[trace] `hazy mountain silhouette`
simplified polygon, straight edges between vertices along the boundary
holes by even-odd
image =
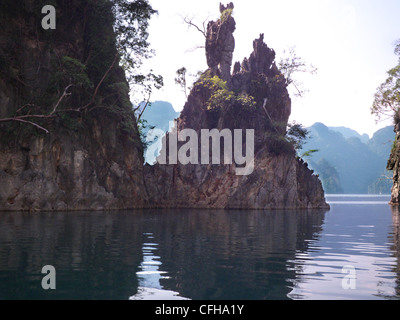
[[[321,123],[316,123],[307,129],[310,131],[310,138],[303,147],[303,151],[314,149],[320,150],[307,159],[312,169],[319,174],[327,193],[344,193],[355,194],[378,193],[390,193],[391,184],[391,180],[383,177],[391,174],[386,171],[386,165],[390,152],[392,143],[395,136],[393,131],[393,127],[388,127],[378,130],[371,139],[366,139],[367,135],[361,135],[349,128],[341,127],[336,127],[330,128]]]
[[[353,137],[359,138],[362,141],[360,142],[366,143],[368,142],[370,138],[369,135],[365,134],[362,135],[360,134],[356,131],[352,129],[346,127],[340,126],[342,127],[328,127],[330,130],[341,133],[345,139],[347,139]]]
[[[318,149],[312,156],[305,159],[309,165],[320,177],[326,193],[342,193],[357,194],[378,193],[389,194],[392,186],[391,173],[386,171],[386,164],[389,157],[392,144],[395,136],[393,127],[389,126],[379,130],[371,138],[366,134],[362,135],[350,128],[342,127],[329,127],[321,123],[317,123],[306,129],[310,130],[310,137],[303,147],[303,151]],[[169,122],[179,117],[179,112],[175,111],[171,103],[164,101],[156,101],[144,111],[142,118],[146,121],[145,133],[153,126],[166,132],[169,128]],[[157,139],[152,147],[156,154],[144,154],[148,163],[153,163],[157,153],[161,147],[161,139]]]
[[[164,131],[168,131],[169,127],[169,121],[173,121],[175,119],[179,117],[180,113],[176,111],[173,107],[171,103],[164,101],[156,101],[152,102],[150,106],[146,108],[142,116],[142,119],[146,120],[148,125],[154,126],[163,130]]]
[[[171,103],[164,101],[154,101],[150,106],[146,108],[142,115],[142,119],[146,121],[145,126],[143,130],[144,134],[146,135],[150,128],[154,127],[162,130],[166,133],[169,129],[169,122],[179,117],[180,113],[176,111],[173,107]],[[161,148],[162,144],[161,138],[160,138],[149,144],[149,145],[146,149],[152,151],[144,153],[146,163],[153,164]]]

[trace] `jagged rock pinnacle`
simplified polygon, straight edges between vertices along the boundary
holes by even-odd
[[[235,20],[232,16],[232,11],[234,7],[232,2],[225,6],[220,3],[221,18],[216,21],[210,21],[207,26],[206,43],[206,53],[207,63],[210,69],[220,76],[221,79],[230,83],[230,72],[232,63],[233,53],[235,46],[235,40],[233,36],[236,26]]]

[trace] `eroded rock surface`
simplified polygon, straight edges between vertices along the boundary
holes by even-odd
[[[83,113],[61,113],[54,119],[38,122],[49,131],[48,135],[27,124],[5,123],[0,124],[0,210],[24,210],[28,211],[51,210],[94,210],[136,208],[143,207],[147,201],[144,187],[142,150],[137,129],[129,133],[121,129],[121,116],[115,111],[112,115],[103,108],[100,100]],[[47,32],[40,29],[41,5],[34,1],[26,1],[24,5],[1,15],[0,52],[0,63],[7,62],[0,72],[0,119],[20,114],[19,110],[25,111],[24,106],[42,114],[48,114],[61,94],[65,84],[49,99],[45,99],[58,77],[66,74],[66,64],[62,65],[63,57],[76,74],[81,70],[74,67],[80,60],[91,66],[91,60],[97,56],[105,64],[94,71],[88,71],[90,80],[96,85],[113,60],[117,51],[112,40],[112,13],[102,15],[107,24],[100,23],[97,9],[101,4],[90,2],[81,3],[82,11],[76,6],[58,3],[57,30]],[[98,97],[106,95],[102,91],[111,83],[126,84],[125,72],[117,66],[108,75],[108,83],[100,87]],[[76,108],[84,104],[84,96],[77,85],[70,89],[73,93],[62,108]],[[119,92],[121,99],[114,99],[116,107],[121,111],[125,110],[128,117],[131,105],[123,105],[122,100],[129,101],[128,85]],[[100,34],[95,43],[109,50],[95,51],[88,40],[92,33]],[[36,103],[32,96],[41,98],[43,102],[37,106],[28,105]],[[95,29],[96,22],[102,29]]]
[[[390,204],[394,206],[400,206],[400,118],[395,116],[395,121],[396,121],[394,130],[396,134],[394,145],[391,152],[387,165],[387,170],[393,171],[393,184],[391,192],[391,199]]]
[[[118,93],[120,99],[115,102],[118,112],[109,113],[100,99],[82,117],[73,113],[66,118],[42,124],[51,130],[49,134],[26,134],[21,130],[10,133],[6,127],[0,126],[0,210],[93,210],[158,207],[270,209],[293,208],[327,208],[321,183],[303,161],[297,159],[293,147],[285,141],[286,126],[291,110],[291,102],[284,77],[275,65],[275,52],[265,44],[263,35],[254,41],[252,54],[241,63],[235,63],[231,74],[235,24],[232,14],[233,3],[220,6],[221,18],[208,24],[206,43],[206,58],[209,67],[194,85],[176,125],[177,134],[186,129],[194,129],[200,138],[202,129],[235,130],[254,130],[254,167],[250,175],[237,175],[237,164],[169,164],[143,167],[142,147],[136,126],[129,132],[121,128],[122,122],[133,116],[122,102],[129,101],[128,90],[122,89]],[[16,114],[21,107],[21,99],[48,88],[55,73],[53,58],[58,65],[62,56],[70,56],[69,61],[90,61],[95,55],[88,44],[89,32],[97,15],[88,7],[86,11],[87,22],[71,18],[79,16],[76,8],[64,5],[58,17],[57,40],[50,45],[43,35],[35,33],[35,18],[24,20],[18,17],[9,16],[0,40],[8,48],[8,42],[19,45],[15,52],[8,53],[16,64],[10,74],[18,75],[12,79],[0,78],[0,118]],[[122,68],[114,68],[106,79],[120,85],[126,83]],[[108,55],[101,62],[112,60],[115,53],[114,43],[106,41],[107,37],[100,37],[101,47],[109,46]],[[11,32],[22,25],[27,32],[20,32],[17,40],[7,37],[7,29]],[[72,95],[69,108],[81,105],[82,95]],[[112,24],[104,25],[102,36],[112,31]],[[243,136],[242,151],[248,146]],[[103,69],[96,77],[100,78],[105,73]],[[167,152],[168,136],[163,147]],[[180,140],[179,147],[186,143]],[[109,68],[109,61],[103,68]],[[97,2],[87,3],[96,6]]]
[[[245,58],[242,63],[236,62],[231,76],[232,55],[234,44],[233,34],[235,22],[231,14],[233,4],[226,6],[220,5],[221,17],[218,21],[209,22],[206,43],[206,55],[209,68],[194,85],[176,125],[177,134],[186,129],[194,129],[200,138],[202,129],[236,130],[254,129],[255,135],[254,152],[255,150],[254,171],[249,175],[237,176],[235,162],[225,166],[221,155],[221,165],[206,164],[170,165],[158,164],[152,167],[145,166],[145,180],[150,202],[160,207],[231,208],[257,209],[312,208],[328,208],[321,183],[304,162],[296,157],[293,147],[285,141],[286,127],[291,111],[291,102],[284,77],[275,65],[275,52],[265,44],[263,34],[253,42],[253,51],[249,58]],[[164,151],[168,155],[169,139],[175,136],[171,134],[164,139]],[[226,85],[214,86],[218,79],[224,81]],[[213,103],[217,96],[222,101],[219,105]],[[178,142],[178,148],[184,146],[185,142]],[[199,146],[198,155],[202,151]]]
[[[208,67],[214,71],[219,77],[225,81],[230,81],[230,74],[235,44],[235,40],[233,36],[236,26],[235,20],[232,16],[232,13],[234,6],[232,2],[225,6],[220,3],[220,8],[221,18],[216,21],[210,21],[207,26],[206,41],[206,56]]]

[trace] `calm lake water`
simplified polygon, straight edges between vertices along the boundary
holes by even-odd
[[[0,299],[244,299],[400,299],[400,272],[399,263],[400,241],[400,212],[388,206],[389,196],[350,196],[327,196],[331,211],[290,211],[150,210],[106,213],[102,212],[40,213],[0,213]],[[56,290],[44,290],[41,285],[44,276],[41,272],[44,265],[53,265],[56,271]]]

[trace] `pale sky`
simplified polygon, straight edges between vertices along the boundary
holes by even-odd
[[[397,58],[394,54],[394,42],[400,38],[400,0],[235,0],[233,15],[236,21],[234,62],[241,61],[251,53],[253,40],[263,33],[265,43],[277,53],[277,61],[286,48],[295,47],[296,54],[319,69],[317,75],[303,75],[301,80],[308,91],[303,98],[292,97],[292,114],[290,119],[307,126],[319,121],[329,126],[345,126],[370,135],[380,128],[391,124],[390,120],[376,124],[374,116],[370,114],[370,109],[376,89],[386,78],[386,72],[397,64]],[[155,56],[146,62],[145,66],[152,68],[155,73],[163,75],[165,85],[163,89],[153,93],[152,100],[160,100],[169,101],[177,111],[181,111],[185,102],[185,95],[174,82],[176,70],[184,66],[192,73],[207,70],[204,49],[191,50],[197,45],[204,45],[204,37],[193,28],[188,28],[180,16],[196,17],[194,21],[200,24],[207,18],[215,21],[219,16],[219,0],[148,0],[158,14],[151,19],[149,30],[151,48],[155,50]]]

